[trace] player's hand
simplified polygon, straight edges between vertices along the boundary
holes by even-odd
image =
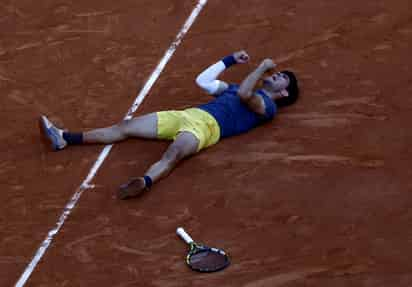
[[[249,61],[249,55],[245,52],[247,51],[242,50],[241,51],[235,52],[233,55],[237,63],[241,63],[241,64],[245,63]]]
[[[277,66],[276,65],[273,61],[272,59],[266,58],[268,59],[264,59],[260,65],[265,71],[273,69]]]

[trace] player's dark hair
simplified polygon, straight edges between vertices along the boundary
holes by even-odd
[[[294,103],[295,103],[298,98],[299,94],[299,90],[297,78],[293,72],[285,70],[280,72],[288,76],[289,80],[289,84],[286,89],[288,92],[289,96],[278,99],[275,101],[277,106],[279,107],[283,107],[288,106]]]

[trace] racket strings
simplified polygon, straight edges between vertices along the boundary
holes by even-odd
[[[206,249],[208,250],[203,250],[195,253],[190,256],[189,263],[192,268],[202,271],[213,271],[221,269],[227,266],[229,262],[228,257],[222,252],[216,249]]]

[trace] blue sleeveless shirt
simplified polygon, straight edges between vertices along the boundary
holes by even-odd
[[[219,124],[220,130],[220,138],[224,138],[244,133],[272,119],[277,111],[276,104],[260,90],[256,92],[263,97],[265,108],[265,115],[260,115],[254,112],[245,104],[241,100],[237,93],[240,86],[231,84],[228,88],[216,97],[213,101],[199,106],[198,108],[207,112],[213,116]]]

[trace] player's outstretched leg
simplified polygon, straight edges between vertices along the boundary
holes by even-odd
[[[143,177],[134,178],[124,185],[121,185],[118,191],[118,199],[126,199],[138,196],[149,190],[153,183],[168,175],[177,164],[184,158],[194,154],[197,152],[199,141],[191,132],[181,132],[163,155],[161,159],[149,168]]]
[[[117,124],[108,127],[77,133],[70,132],[56,127],[46,116],[42,115],[39,120],[41,131],[43,136],[50,144],[53,150],[57,151],[63,149],[69,145],[84,144],[88,143],[109,144],[123,140],[129,137],[137,137],[149,139],[157,139],[157,117],[156,113],[152,113],[146,115],[122,121]]]

